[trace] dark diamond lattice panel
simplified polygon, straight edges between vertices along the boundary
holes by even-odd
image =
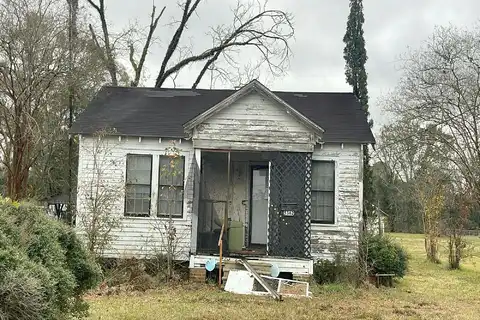
[[[269,255],[289,257],[294,257],[309,258],[311,242],[310,238],[311,222],[311,183],[312,169],[311,167],[312,153],[296,153],[280,152],[275,155],[271,161],[270,184],[269,190],[270,194],[268,236],[268,251]]]

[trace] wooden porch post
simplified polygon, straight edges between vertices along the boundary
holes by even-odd
[[[191,253],[196,253],[197,251],[198,224],[199,214],[200,210],[201,176],[201,164],[202,160],[201,158],[202,154],[201,149],[194,148],[194,155],[193,155],[195,163],[194,162],[193,181],[194,195],[193,200],[192,225],[191,246],[190,244],[191,249]]]
[[[224,235],[228,229],[228,220],[230,197],[230,177],[231,157],[231,153],[232,152],[228,151],[227,156],[227,199],[225,207],[224,216],[222,227],[220,235],[218,244],[219,248],[219,263],[218,286],[221,287],[223,275],[222,276],[223,252],[223,243]]]
[[[227,156],[227,202],[225,207],[224,220],[225,228],[229,227],[228,226],[229,207],[230,201],[231,200],[230,197],[231,196],[230,191],[230,184],[231,180],[230,176],[231,172],[230,173],[231,167],[231,153],[232,152],[228,151]]]

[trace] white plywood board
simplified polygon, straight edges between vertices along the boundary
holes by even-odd
[[[253,287],[254,283],[254,279],[253,275],[249,272],[245,270],[231,270],[228,275],[227,281],[225,285],[225,291],[240,294],[252,294]]]

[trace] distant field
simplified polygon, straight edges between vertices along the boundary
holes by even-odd
[[[267,298],[235,295],[219,291],[215,288],[201,285],[194,285],[178,288],[166,288],[150,293],[103,297],[89,299],[91,306],[91,319],[254,319],[284,320],[289,319],[480,319],[480,237],[469,237],[468,241],[476,247],[472,252],[472,256],[465,261],[462,270],[456,271],[447,270],[446,263],[447,258],[445,239],[441,245],[441,258],[443,263],[439,265],[428,263],[425,259],[422,236],[409,234],[391,234],[399,243],[406,248],[411,258],[409,272],[393,289],[377,289],[373,288],[355,289],[340,285],[332,285],[314,288],[315,297],[311,299],[287,299],[282,302],[276,302]]]

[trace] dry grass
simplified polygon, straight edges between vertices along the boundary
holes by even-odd
[[[411,259],[408,275],[392,289],[378,289],[374,288],[354,289],[339,285],[333,285],[315,288],[315,297],[311,299],[287,299],[282,302],[276,302],[267,298],[235,295],[219,291],[212,287],[191,285],[187,287],[169,288],[143,294],[114,296],[89,299],[91,306],[91,319],[229,319],[380,319],[480,319],[480,238],[470,236],[469,240],[475,244],[477,249],[463,265],[463,269],[458,271],[447,270],[446,264],[436,265],[427,262],[424,257],[422,235],[392,234],[408,251]],[[447,259],[445,248],[441,247],[442,261]]]

